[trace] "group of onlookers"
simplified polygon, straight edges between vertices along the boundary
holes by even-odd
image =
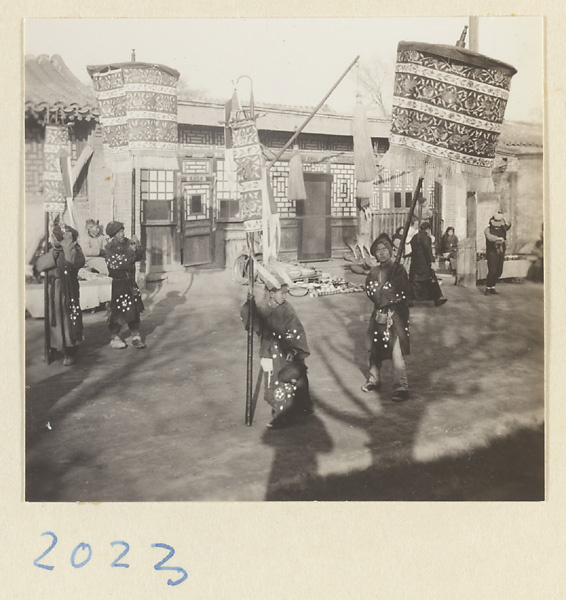
[[[140,315],[144,308],[139,289],[135,280],[135,263],[141,260],[143,255],[141,244],[135,235],[129,239],[125,238],[124,223],[112,220],[106,227],[104,237],[102,227],[97,221],[87,220],[84,234],[80,236],[77,230],[57,219],[52,228],[48,251],[37,259],[35,267],[38,272],[43,272],[47,280],[49,301],[45,316],[49,320],[51,354],[61,353],[65,367],[76,362],[78,346],[83,337],[83,324],[80,300],[78,273],[85,266],[112,278],[112,290],[108,316],[108,325],[111,335],[111,347],[119,350],[128,346],[120,334],[123,323],[127,325],[131,334],[131,344],[139,349],[145,347],[139,331]]]

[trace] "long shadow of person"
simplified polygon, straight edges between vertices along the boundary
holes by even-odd
[[[262,437],[262,442],[274,449],[274,457],[267,485],[265,500],[294,500],[293,496],[288,494],[290,487],[294,490],[301,489],[304,495],[303,500],[317,500],[309,491],[315,490],[311,483],[319,478],[319,472],[318,455],[331,452],[333,448],[333,442],[322,421],[314,414],[289,427],[276,430],[266,430]],[[313,401],[317,404],[317,399],[313,396]]]
[[[155,330],[162,326],[171,313],[186,303],[187,299],[187,294],[189,287],[182,293],[176,290],[169,291],[165,296],[152,306],[151,311],[144,319],[142,315],[142,322],[141,329],[147,337],[156,331]]]

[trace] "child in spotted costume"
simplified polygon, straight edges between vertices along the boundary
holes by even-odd
[[[123,222],[111,221],[106,228],[106,234],[111,238],[105,249],[105,257],[112,283],[111,307],[108,322],[108,326],[112,335],[111,347],[117,349],[124,349],[127,345],[119,334],[123,323],[127,324],[132,336],[131,341],[132,345],[137,348],[146,348],[139,333],[140,315],[144,308],[139,289],[135,280],[135,262],[141,260],[144,252],[136,236],[126,239]]]
[[[409,396],[405,362],[403,357],[410,354],[409,331],[409,310],[407,304],[407,299],[409,292],[409,282],[406,270],[401,264],[394,269],[392,258],[392,242],[387,234],[380,234],[371,247],[371,252],[379,264],[371,270],[366,279],[366,293],[374,305],[368,330],[368,345],[370,349],[369,371],[371,375],[361,389],[365,392],[381,389],[381,368],[383,360],[391,359],[393,370],[393,400],[398,402],[407,400]]]
[[[268,291],[268,302],[261,302],[256,305],[254,312],[254,330],[260,337],[260,351],[261,367],[264,372],[265,400],[271,405],[273,419],[267,426],[272,429],[280,428],[290,424],[300,417],[312,414],[314,410],[309,391],[309,385],[305,360],[310,353],[304,328],[290,303],[285,300],[288,290],[287,284],[276,275],[273,280],[266,284]],[[248,302],[242,307],[241,316],[246,325],[248,320]]]
[[[52,246],[48,253],[39,258],[35,266],[38,271],[44,271],[48,280],[49,300],[50,339],[52,348],[63,354],[63,364],[68,367],[75,363],[77,357],[78,345],[82,339],[83,327],[82,315],[80,307],[80,293],[77,272],[85,263],[85,258],[80,246],[77,242],[78,232],[72,227],[56,224],[53,229]]]

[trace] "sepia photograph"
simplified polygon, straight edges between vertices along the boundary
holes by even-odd
[[[24,23],[25,316],[25,501],[42,502],[491,501],[545,501],[544,130],[543,19],[539,17],[471,17],[142,19],[26,19]]]

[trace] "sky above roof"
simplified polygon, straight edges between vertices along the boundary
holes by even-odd
[[[397,44],[400,40],[447,44],[454,44],[469,21],[465,16],[444,18],[256,19],[25,19],[25,54],[60,54],[67,65],[82,82],[90,83],[86,65],[129,61],[132,49],[136,50],[136,60],[163,64],[178,70],[184,83],[189,87],[204,91],[211,98],[230,98],[235,80],[243,74],[252,77],[256,102],[315,106],[358,54],[362,66],[378,59],[386,69],[394,69]],[[508,120],[541,121],[543,106],[543,21],[535,17],[479,18],[479,52],[511,64],[519,71],[513,79],[506,115]],[[358,70],[356,66],[333,93],[326,103],[339,113],[351,114],[359,86]],[[239,88],[244,97],[249,89],[243,81]]]

